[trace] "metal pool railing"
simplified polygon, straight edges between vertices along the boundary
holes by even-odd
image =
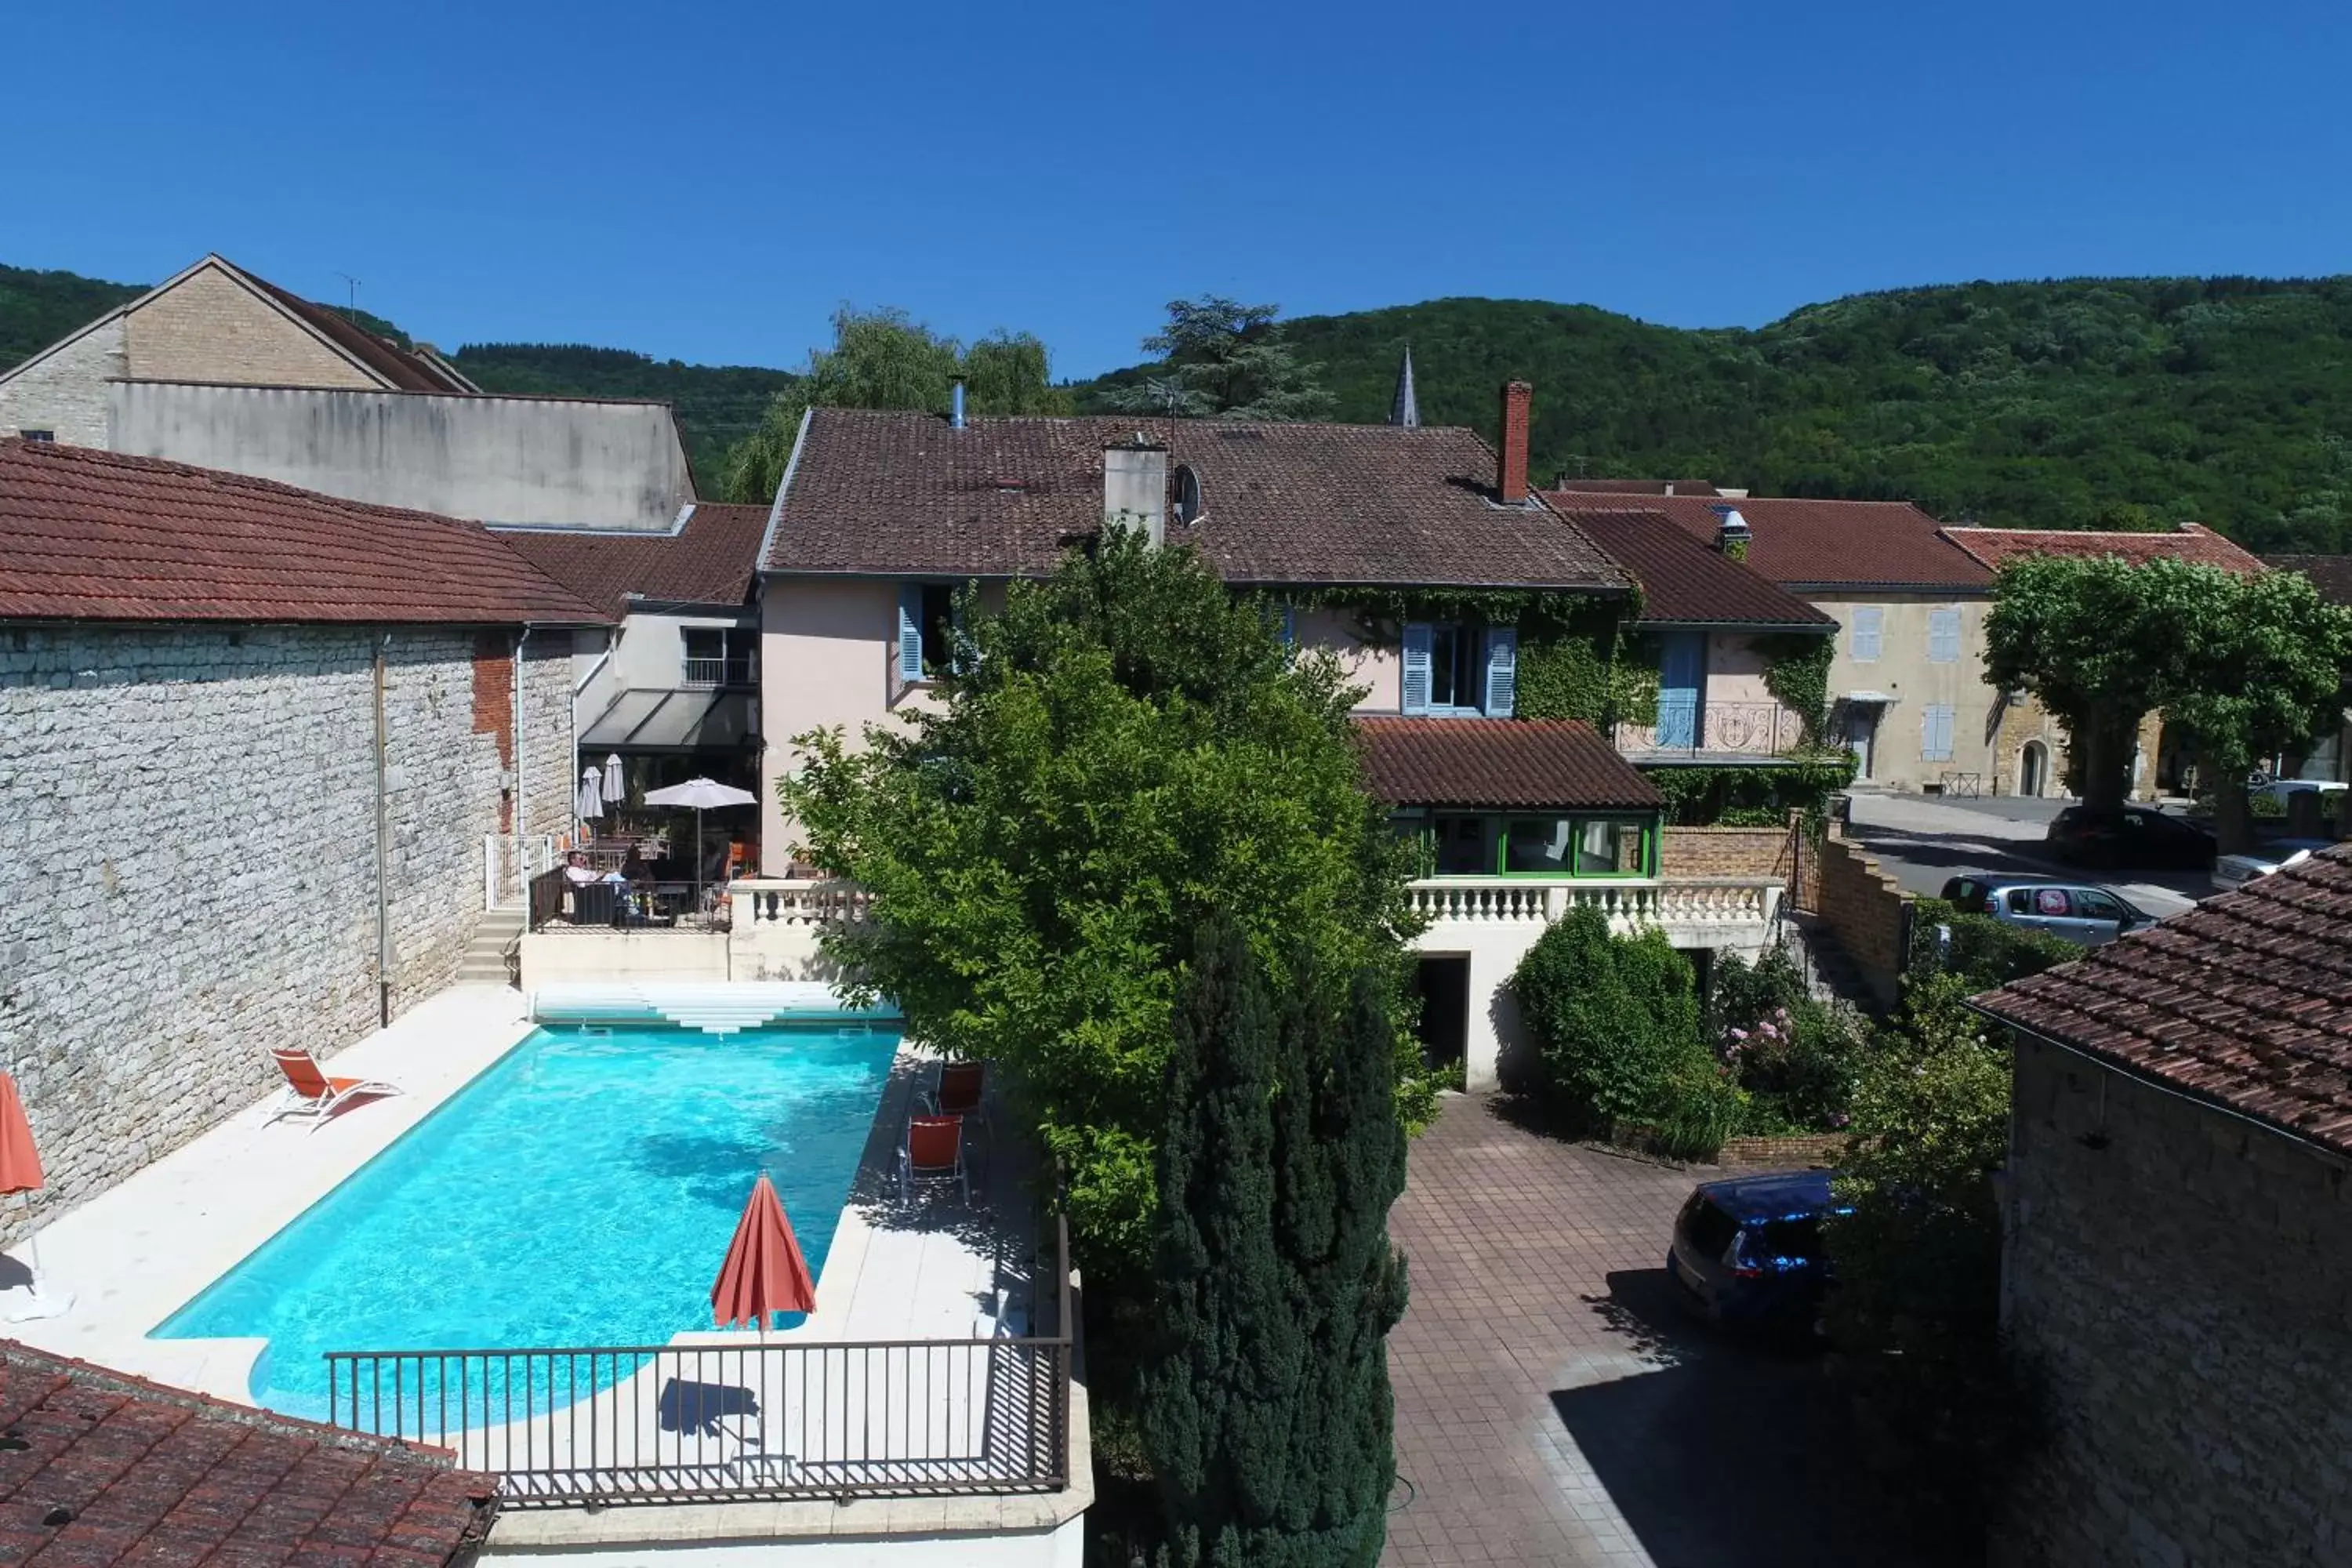
[[[1052,1334],[961,1340],[845,1342],[751,1339],[740,1344],[516,1350],[329,1352],[329,1424],[347,1429],[449,1448],[462,1468],[498,1475],[508,1504],[534,1507],[1054,1491],[1068,1484],[1073,1348],[1066,1221],[1056,1218]]]

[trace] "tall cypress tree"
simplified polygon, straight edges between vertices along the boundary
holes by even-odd
[[[1168,1515],[1172,1561],[1183,1568],[1368,1568],[1379,1559],[1393,1464],[1384,1337],[1403,1309],[1403,1266],[1387,1239],[1387,1210],[1402,1185],[1403,1137],[1393,1109],[1393,1037],[1379,986],[1369,973],[1343,996],[1308,975],[1276,1016],[1261,967],[1233,924],[1220,918],[1202,927],[1175,1016],[1166,1083],[1172,1121],[1160,1151],[1159,1272],[1161,1342],[1142,1384],[1143,1427]]]

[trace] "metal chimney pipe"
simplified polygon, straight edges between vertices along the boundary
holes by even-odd
[[[966,387],[962,377],[958,377],[953,381],[951,392],[950,423],[951,428],[960,430],[966,427]]]

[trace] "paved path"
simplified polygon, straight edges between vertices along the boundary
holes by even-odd
[[[1895,1568],[1912,1560],[1889,1543],[1819,1363],[1731,1347],[1682,1321],[1662,1264],[1674,1216],[1694,1176],[1555,1141],[1511,1124],[1486,1100],[1449,1098],[1438,1124],[1413,1144],[1408,1190],[1392,1214],[1392,1232],[1411,1260],[1412,1305],[1390,1342],[1401,1483],[1383,1562],[1402,1567],[1479,1563],[1675,1568]]]

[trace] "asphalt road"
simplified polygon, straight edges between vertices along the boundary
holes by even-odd
[[[1853,793],[1848,836],[1866,846],[1884,869],[1909,891],[1933,896],[1950,877],[1974,872],[2080,877],[2114,889],[2137,906],[2159,918],[2181,912],[2214,889],[2207,873],[2191,871],[2090,873],[2044,857],[2042,848],[2048,822],[2069,800],[2008,796],[1962,800],[1859,791]]]

